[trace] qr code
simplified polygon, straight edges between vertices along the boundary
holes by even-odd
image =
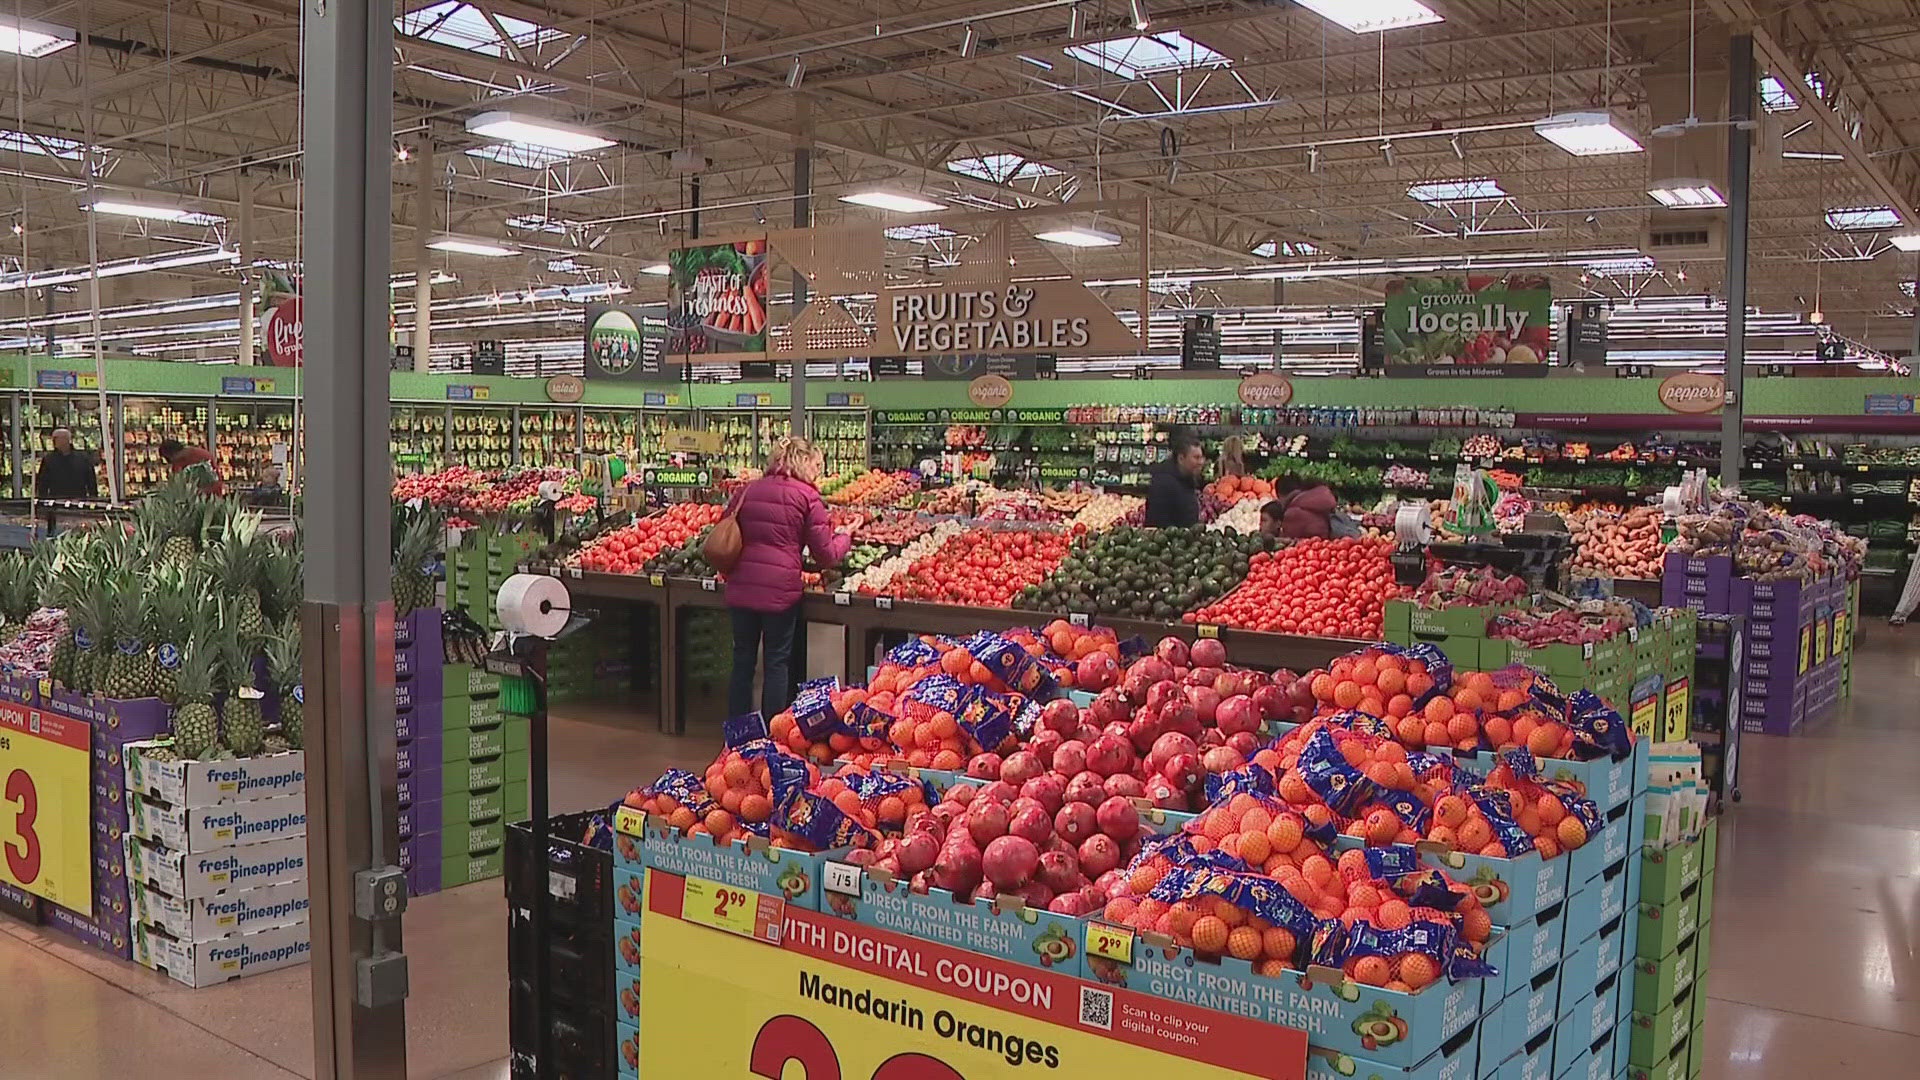
[[[1082,985],[1080,992],[1079,1022],[1083,1025],[1110,1031],[1112,1026],[1112,1015],[1113,997],[1110,991]]]

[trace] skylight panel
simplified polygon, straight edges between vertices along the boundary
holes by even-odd
[[[1223,67],[1232,65],[1229,58],[1177,31],[1166,31],[1150,35],[1119,38],[1091,44],[1068,47],[1065,51],[1069,55],[1127,79],[1137,79],[1200,67]]]
[[[0,129],[0,150],[54,157],[66,160],[80,160],[84,155],[84,144],[77,141],[52,136]]]
[[[1798,108],[1798,103],[1786,86],[1774,76],[1766,76],[1761,79],[1759,89],[1762,106],[1765,112],[1772,113],[1791,112]]]
[[[1900,216],[1888,206],[1829,209],[1824,216],[1828,227],[1836,231],[1866,231],[1891,228],[1901,225]]]
[[[484,55],[503,58],[511,54],[502,31],[523,51],[567,36],[562,31],[506,15],[495,15],[492,21],[478,9],[459,0],[443,0],[395,18],[396,29],[402,34]]]
[[[1406,193],[1410,198],[1427,203],[1439,203],[1506,198],[1507,194],[1495,180],[1482,178],[1417,183],[1409,186]]]
[[[507,165],[524,168],[543,168],[571,157],[569,153],[532,146],[502,143],[492,143],[472,148],[464,151],[469,155],[493,160]]]
[[[923,223],[891,227],[885,230],[885,235],[888,239],[925,243],[956,235],[953,231],[937,223]]]
[[[1059,170],[1043,163],[1029,160],[1011,152],[954,159],[946,162],[946,169],[957,174],[996,183],[1004,183],[1016,179],[1028,179],[1058,174]]]

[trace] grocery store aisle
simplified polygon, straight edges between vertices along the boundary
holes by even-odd
[[[1801,738],[1746,740],[1741,803],[1724,822],[1709,987],[1705,1080],[1799,1080],[1818,1071],[1837,1076],[1909,1076],[1920,1057],[1920,766],[1920,717],[1911,706],[1920,680],[1920,629],[1897,633],[1869,625],[1856,660],[1857,695],[1850,713]],[[0,1080],[90,1080],[138,1073],[158,1077],[201,1075],[235,1079],[308,1077],[312,1064],[306,969],[274,972],[198,992],[8,920],[0,920],[0,983],[36,1008],[0,1010]],[[506,1080],[504,903],[499,882],[490,881],[418,899],[407,916],[406,942],[414,976],[408,1031],[411,1074],[423,1080]],[[560,811],[605,804],[667,766],[701,766],[712,756],[716,731],[671,740],[615,710],[577,707],[553,726],[555,805]]]

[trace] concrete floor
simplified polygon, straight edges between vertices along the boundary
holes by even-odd
[[[1871,625],[1856,663],[1856,695],[1850,711],[1822,729],[1796,739],[1747,738],[1740,780],[1744,798],[1723,823],[1707,1025],[1706,1080],[1800,1080],[1809,1075],[1888,1077],[1913,1074],[1920,1054],[1920,717],[1908,695],[1920,687],[1920,637]],[[304,966],[197,991],[0,917],[0,987],[13,1004],[0,1008],[0,1080],[82,1080],[128,1076],[285,1080],[312,1074],[308,979]],[[412,962],[413,992],[408,1008],[410,1076],[453,1080],[506,1078],[504,901],[497,880],[418,899],[406,917],[406,949]],[[602,806],[667,766],[704,766],[718,741],[715,730],[673,740],[609,709],[576,709],[553,726],[555,808]]]

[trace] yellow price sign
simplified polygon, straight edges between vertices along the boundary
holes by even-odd
[[[774,944],[779,944],[785,906],[784,899],[688,875],[685,879],[683,916],[686,920],[737,935]]]
[[[1208,639],[1217,639],[1219,636],[1219,626],[1211,624],[1196,624],[1196,633],[1199,638]]]
[[[1690,680],[1682,678],[1667,686],[1665,691],[1667,727],[1671,730],[1677,726],[1683,739],[1690,728]]]
[[[1085,947],[1088,955],[1106,958],[1124,966],[1132,965],[1135,933],[1131,930],[1098,922],[1088,922],[1085,935]]]
[[[1836,654],[1844,650],[1847,644],[1847,634],[1848,614],[1842,610],[1834,615],[1832,639],[1833,643],[1832,650]]]
[[[10,703],[0,703],[0,879],[62,906],[85,910],[92,902],[91,862],[90,729],[85,722]]]
[[[646,815],[643,811],[622,804],[616,811],[612,825],[616,831],[633,837],[643,837]]]
[[[1630,711],[1630,724],[1633,731],[1638,735],[1657,738],[1658,734],[1655,730],[1655,726],[1660,698],[1656,695],[1632,703]]]
[[[665,578],[663,574],[649,574],[649,584],[653,587],[660,588],[665,586]]]

